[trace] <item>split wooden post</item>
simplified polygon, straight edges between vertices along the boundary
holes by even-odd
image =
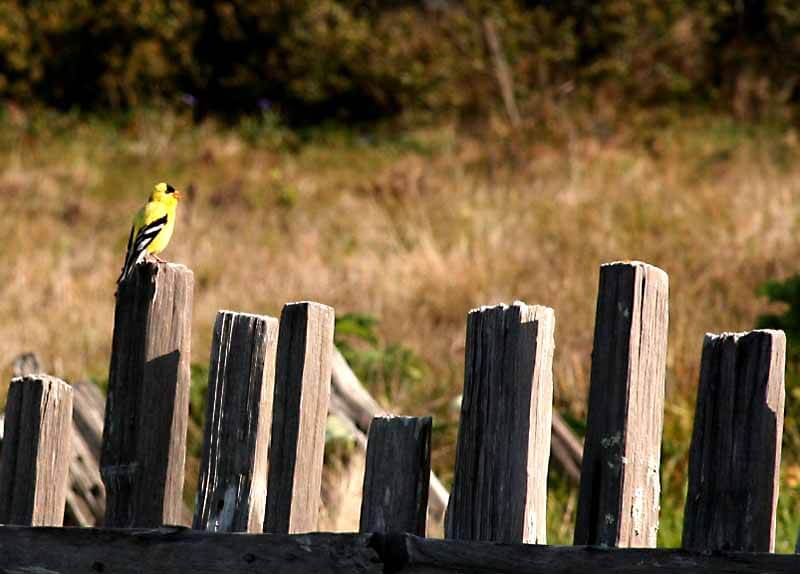
[[[119,285],[115,313],[115,320],[101,459],[101,471],[107,494],[105,525],[109,527],[156,527],[165,524],[177,524],[181,519],[189,399],[192,302],[194,281],[192,272],[182,265],[146,262],[137,266],[131,277]]]
[[[782,331],[758,330],[746,333],[707,334],[704,340],[693,434],[690,451],[688,489],[685,509],[682,546],[687,549],[774,552],[785,393],[784,383],[786,338]]]
[[[668,275],[659,268],[640,262],[619,262],[601,265],[593,349],[588,413],[574,541],[576,545],[603,545],[619,547],[655,547],[658,527],[660,486],[659,475],[665,381],[668,322]]]
[[[470,312],[467,325],[465,378],[453,486],[445,522],[445,537],[453,539],[545,544],[546,538],[546,491],[551,432],[552,402],[552,361],[554,349],[554,313],[550,308],[517,302],[510,306],[483,307]]]
[[[219,532],[243,532],[260,533],[263,527],[266,499],[269,443],[271,428],[278,321],[272,317],[221,311],[217,315],[212,344],[203,452],[193,528]]]
[[[425,537],[430,475],[430,446],[432,423],[431,417],[403,417],[381,416],[373,418],[368,438],[360,520],[360,532],[406,532]]]
[[[0,523],[28,526],[59,526],[63,524],[71,449],[71,434],[73,399],[72,387],[64,381],[47,375],[37,374],[13,379],[8,393],[2,454],[0,458]]]
[[[311,302],[300,302],[285,305],[281,315],[278,339],[273,416],[270,447],[266,515],[264,523],[264,531],[277,534],[298,533],[316,530],[320,501],[321,479],[324,451],[325,428],[329,404],[334,327],[334,311],[331,307]]]

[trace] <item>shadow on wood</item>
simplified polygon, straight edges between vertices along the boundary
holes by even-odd
[[[760,330],[742,334],[706,335],[703,345],[700,377],[689,461],[688,491],[684,515],[683,548],[701,550],[774,551],[785,393],[784,382],[786,339],[782,331]]]
[[[130,278],[120,284],[115,311],[114,330],[101,459],[101,471],[107,494],[105,525],[113,527],[152,526],[178,523],[182,518],[182,496],[188,417],[193,273],[182,265],[147,262],[137,265]]]
[[[509,306],[482,307],[469,312],[467,328],[464,391],[461,409],[453,484],[445,523],[446,537],[462,540],[485,540],[509,542],[544,542],[546,535],[546,490],[552,420],[552,366],[555,319],[553,309],[517,302]]]
[[[663,413],[668,325],[668,276],[662,270],[642,262],[619,262],[601,265],[596,313],[586,434],[574,538],[575,544],[602,544],[610,546],[655,547],[659,520],[660,479],[659,474]]]
[[[426,525],[430,472],[430,445],[432,425],[432,417],[401,417],[388,416],[374,418],[369,432],[360,518],[360,532],[407,532],[423,536],[426,534]]]
[[[264,524],[264,531],[279,534],[313,531],[317,528],[325,438],[325,427],[329,405],[334,326],[334,309],[312,301],[286,304],[281,314],[277,348],[274,401],[270,448],[266,514]]]

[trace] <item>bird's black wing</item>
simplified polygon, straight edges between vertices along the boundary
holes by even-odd
[[[128,247],[124,266],[121,274],[117,282],[119,283],[127,277],[144,254],[147,248],[166,225],[169,217],[166,214],[160,218],[153,221],[140,229],[134,238],[133,234],[134,228],[132,227],[128,243]]]
[[[121,273],[117,280],[117,284],[119,284],[127,274],[128,264],[129,259],[133,242],[135,226],[132,224],[131,228],[128,241],[127,243],[126,254]]]

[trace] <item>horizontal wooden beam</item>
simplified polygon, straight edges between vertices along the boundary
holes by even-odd
[[[552,546],[426,539],[406,534],[382,535],[374,534],[372,545],[385,560],[385,573],[409,574],[413,573],[442,574],[457,572],[532,574],[565,574],[579,572],[586,574],[621,572],[628,574],[650,574],[665,572],[680,574],[718,572],[729,574],[782,573],[795,573],[800,571],[800,555],[780,555],[765,553],[723,552],[705,553],[678,549],[620,548],[593,546]]]
[[[407,534],[336,534],[320,533],[296,535],[214,533],[177,527],[130,530],[0,526],[0,569],[5,572],[55,572],[62,574],[101,572],[119,574],[148,573],[205,574],[271,572],[286,574],[311,572],[320,573],[346,572],[351,573],[444,574],[456,572],[564,574],[572,572],[591,574],[602,572],[622,572],[628,574],[724,572],[730,574],[749,574],[758,572],[793,573],[800,571],[800,555],[780,555],[764,553],[722,552],[705,553],[676,549],[618,549],[606,547],[526,545],[426,539]]]
[[[345,572],[378,574],[383,572],[383,567],[375,551],[369,547],[370,535],[346,534],[271,535],[257,534],[221,533],[192,530],[182,527],[165,527],[154,529],[137,529],[41,528],[0,526],[0,572],[51,572],[61,574],[93,573],[136,574],[145,572],[149,574],[241,574],[259,572],[279,572],[283,574]]]

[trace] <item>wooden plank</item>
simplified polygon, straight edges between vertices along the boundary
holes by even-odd
[[[546,488],[551,435],[553,334],[555,321],[552,309],[518,302],[510,306],[483,307],[470,312],[467,325],[465,378],[453,486],[445,523],[446,538],[514,542],[544,542],[546,535]]]
[[[557,574],[620,572],[627,574],[651,574],[656,571],[683,574],[718,572],[730,574],[793,574],[800,571],[800,556],[718,551],[711,553],[674,549],[623,549],[596,547],[548,546],[426,539],[406,534],[322,534],[280,535],[215,533],[178,528],[137,530],[0,526],[0,554],[3,572],[78,574],[93,572],[121,574],[251,574],[255,572],[273,572],[282,574],[319,573],[421,574],[472,573]]]
[[[117,298],[101,461],[101,471],[107,494],[105,525],[111,527],[151,527],[178,523],[181,518],[189,397],[192,302],[194,281],[192,272],[182,265],[148,262],[138,265],[131,277],[120,285]]]
[[[577,486],[580,480],[580,472],[583,454],[583,444],[556,410],[552,417],[551,458],[561,469],[565,476]]]
[[[334,326],[334,309],[311,301],[286,304],[281,315],[278,340],[273,417],[270,448],[266,515],[264,525],[264,531],[279,534],[305,532],[316,530],[320,501],[321,478],[324,450],[325,427],[329,404]]]
[[[576,544],[602,544],[610,546],[655,547],[657,537],[660,489],[659,474],[663,411],[668,322],[668,277],[662,270],[641,262],[610,263],[601,266],[593,350],[587,426],[574,540]]]
[[[47,375],[39,374],[12,379],[7,399],[4,445],[0,462],[0,523],[39,526],[60,526],[63,522],[71,448],[72,387],[62,380]]]
[[[269,442],[271,429],[278,322],[275,318],[220,310],[217,317],[212,341],[204,443],[194,523],[194,528],[220,532],[262,532],[266,500]]]
[[[105,513],[105,490],[100,473],[99,463],[102,439],[103,419],[105,408],[105,401],[99,388],[91,382],[80,382],[73,385],[72,456],[69,468],[69,484],[65,517],[65,524],[87,527],[101,524]]]
[[[375,417],[370,427],[363,486],[360,525],[360,532],[408,532],[425,536],[430,472],[430,446],[432,423],[431,417],[389,417]]]
[[[800,556],[759,553],[721,552],[707,553],[676,549],[645,549],[575,546],[549,546],[425,539],[407,535],[376,536],[373,545],[383,557],[385,571],[397,574],[424,573],[429,574],[444,574],[456,572],[474,573],[543,574],[605,573],[650,574],[657,572],[681,574],[704,574],[710,572],[732,574],[788,574],[800,571]]]
[[[688,490],[684,516],[683,548],[699,550],[734,550],[770,552],[774,550],[785,395],[784,381],[786,340],[783,331],[760,330],[746,333],[707,334],[704,340],[694,426],[689,461]]]
[[[334,348],[332,355],[332,373],[331,394],[336,396],[340,402],[339,407],[341,413],[355,423],[363,432],[367,433],[374,416],[386,414],[386,412],[369,393],[358,379],[339,350]]]
[[[252,574],[257,572],[283,574],[328,573],[381,574],[383,570],[375,551],[368,546],[369,535],[345,534],[311,534],[299,536],[216,533],[178,528],[168,528],[141,530],[119,530],[0,527],[0,571],[11,573],[42,573],[76,574],[95,573],[126,574]]]

